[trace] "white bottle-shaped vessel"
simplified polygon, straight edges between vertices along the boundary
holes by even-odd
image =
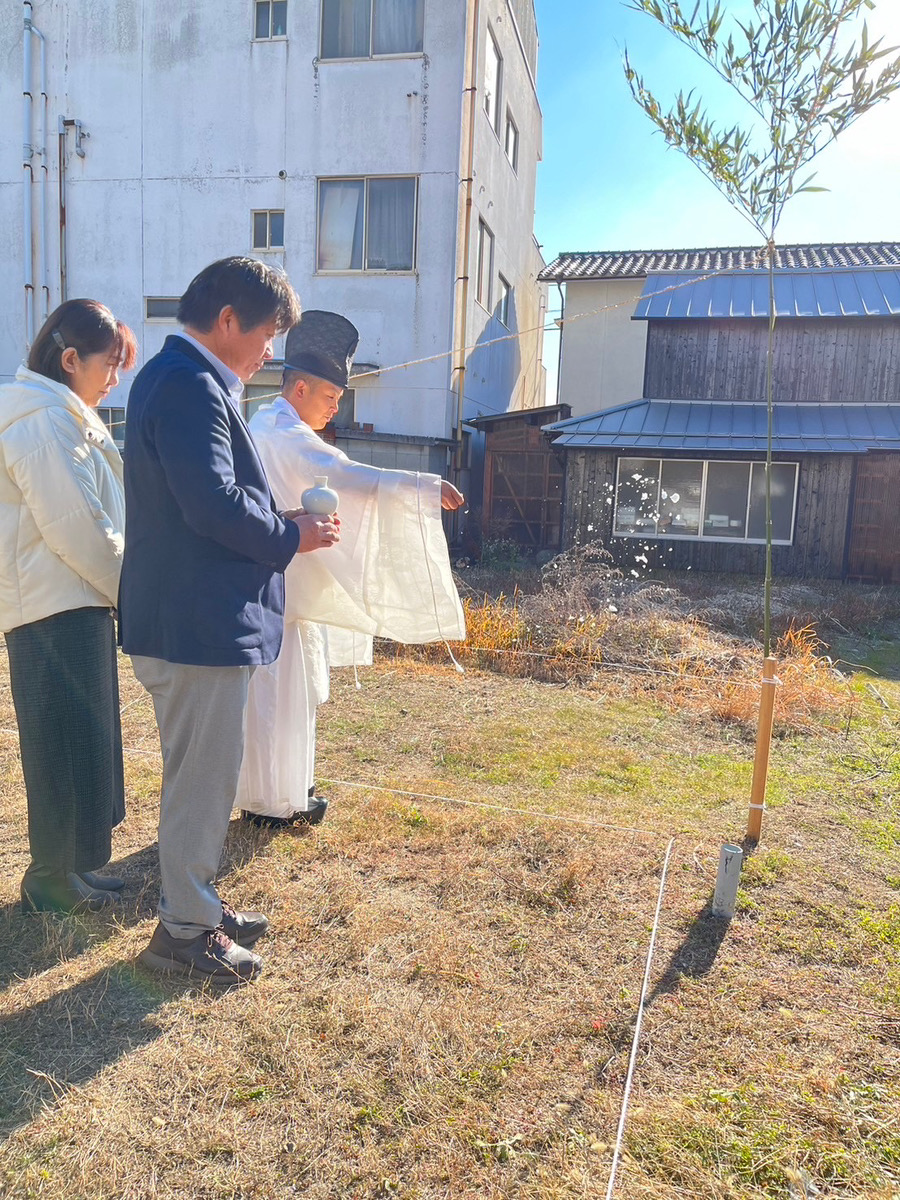
[[[318,515],[332,515],[337,511],[339,502],[338,494],[332,489],[328,487],[328,476],[314,476],[314,486],[305,490],[300,497],[302,508],[307,513]]]

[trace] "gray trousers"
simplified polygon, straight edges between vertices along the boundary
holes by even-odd
[[[223,908],[214,884],[237,787],[243,751],[244,725],[251,666],[212,667],[175,664],[149,657],[132,656],[135,675],[152,696],[160,738],[163,766],[158,837],[161,883],[159,919],[173,937],[192,938],[219,925]]]

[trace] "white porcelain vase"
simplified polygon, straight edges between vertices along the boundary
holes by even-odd
[[[337,492],[327,486],[328,482],[327,476],[314,476],[314,486],[305,490],[300,497],[302,508],[307,513],[318,515],[332,515],[338,510],[339,498]]]

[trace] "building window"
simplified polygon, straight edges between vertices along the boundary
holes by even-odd
[[[124,445],[125,407],[99,407],[95,410],[100,419],[107,427],[116,445],[120,448]]]
[[[145,297],[145,320],[152,322],[176,322],[180,301],[180,297]]]
[[[374,177],[319,181],[317,271],[366,271],[370,272],[413,271],[415,261],[417,182],[415,177]]]
[[[253,211],[253,249],[258,250],[284,249],[284,210],[279,210]]]
[[[511,286],[502,275],[498,275],[498,287],[499,293],[497,309],[497,315],[502,324],[510,329]]]
[[[254,37],[258,40],[287,37],[286,19],[287,0],[257,0],[255,7]]]
[[[518,153],[519,135],[517,127],[511,115],[509,110],[507,110],[504,145],[506,155],[513,169],[517,171],[518,163]]]
[[[492,32],[488,29],[485,52],[484,97],[484,109],[492,126],[499,135],[502,79],[502,59]]]
[[[757,462],[684,460],[624,457],[619,459],[613,534],[618,537],[703,539],[716,541],[765,542],[765,463]],[[773,543],[792,544],[798,475],[798,463],[773,463],[771,486]]]
[[[326,59],[367,58],[401,54],[422,53],[423,46],[424,0],[322,0],[321,51],[320,58]]]
[[[479,219],[478,240],[478,249],[476,292],[476,299],[484,307],[490,311],[492,294],[493,258],[494,239],[493,235],[485,223]]]

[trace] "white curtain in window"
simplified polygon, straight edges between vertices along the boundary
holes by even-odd
[[[318,270],[362,270],[364,181],[328,181],[320,184],[320,201],[318,243]]]
[[[374,0],[373,54],[378,55],[418,52],[423,49],[423,0]]]
[[[501,75],[501,60],[498,49],[492,34],[488,31],[485,47],[484,104],[485,111],[496,129],[499,118]]]
[[[373,179],[368,182],[367,270],[411,270],[413,266],[415,219],[415,179]]]
[[[322,58],[335,58],[369,57],[370,52],[370,22],[371,0],[323,0],[322,17]]]

